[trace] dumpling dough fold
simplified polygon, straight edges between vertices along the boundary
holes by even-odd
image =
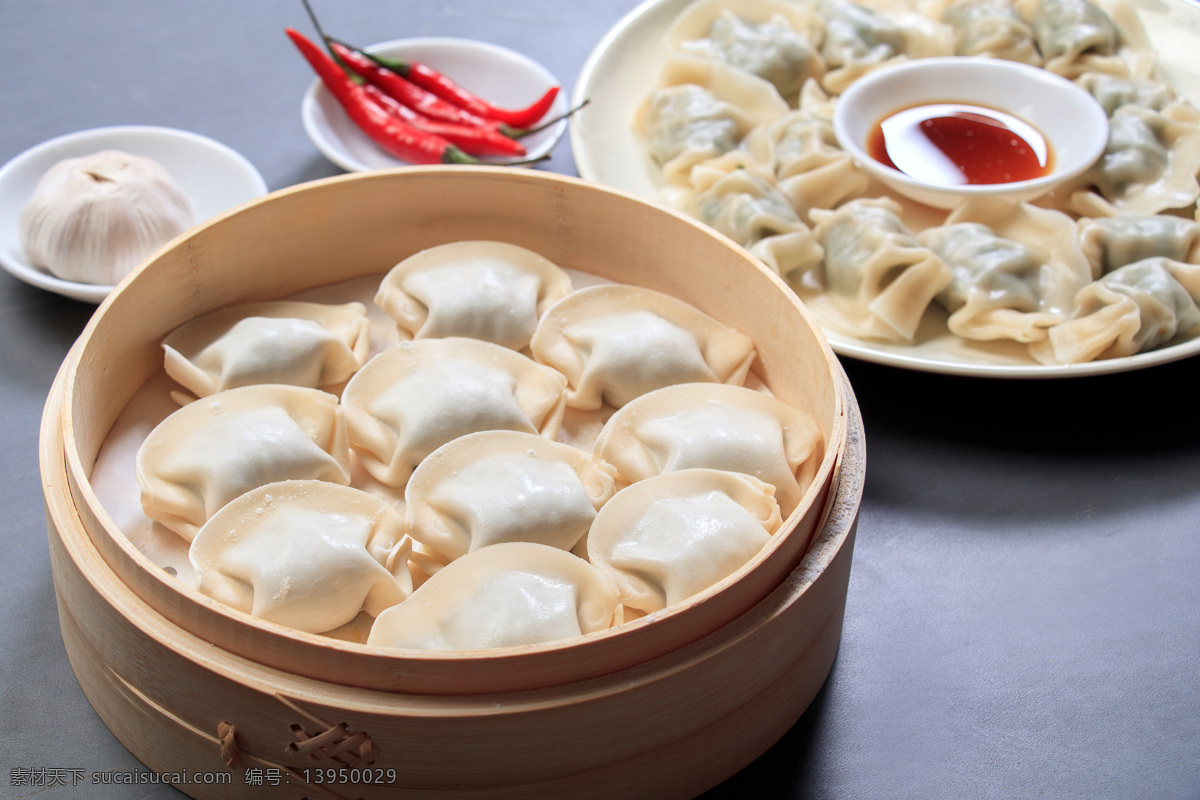
[[[473,651],[536,645],[575,638],[610,628],[619,611],[616,592],[609,578],[580,557],[542,544],[515,542],[492,545],[464,556],[435,574],[406,600],[380,614],[373,624],[367,645],[410,650]]]
[[[158,424],[145,439],[136,456],[135,471],[145,514],[191,542],[202,525],[227,502],[261,485],[291,479],[318,479],[346,485],[350,483],[350,456],[344,416],[335,396],[315,389],[273,384],[228,389],[181,407]]]
[[[247,385],[277,383],[333,391],[351,377],[366,361],[370,347],[369,324],[364,305],[358,302],[336,305],[291,301],[275,301],[232,306],[206,314],[180,326],[163,340],[165,372],[197,397]]]
[[[199,576],[199,591],[250,615],[311,633],[327,632],[352,621],[363,609],[373,617],[407,597],[413,588],[407,560],[411,548],[402,517],[386,502],[360,490],[323,481],[287,481],[265,485],[240,496],[219,510],[201,529],[190,546],[189,557]]]
[[[510,430],[538,433],[552,440],[557,435],[565,407],[566,379],[560,373],[519,353],[496,344],[473,339],[451,338],[404,342],[373,357],[345,388],[342,399],[351,447],[372,477],[389,486],[403,487],[418,464],[435,449],[459,436],[486,430]]]
[[[691,469],[659,475],[631,485],[612,499],[599,514],[588,541],[588,560],[613,578],[623,605],[647,613],[658,611],[700,593],[737,571],[763,549],[782,525],[772,488],[752,476],[719,470]]]
[[[590,411],[606,403],[616,408],[649,391],[678,383],[701,382],[743,384],[757,353],[753,340],[677,298],[647,289],[625,285],[602,285],[580,289],[551,308],[543,318],[530,346],[536,359],[559,370],[568,380],[567,407]]]

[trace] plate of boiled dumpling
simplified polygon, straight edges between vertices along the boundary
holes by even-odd
[[[914,370],[992,377],[1062,377],[1137,369],[1200,354],[1200,76],[1191,57],[1200,41],[1200,7],[1181,0],[958,0],[922,5],[895,0],[654,0],[640,6],[604,35],[577,80],[576,99],[589,99],[572,123],[572,145],[581,177],[631,192],[696,217],[745,247],[781,276],[809,306],[838,354]],[[1085,87],[1109,115],[1109,145],[1098,163],[1081,178],[1028,204],[972,200],[947,211],[928,208],[893,193],[865,174],[838,144],[831,119],[840,94],[860,76],[917,58],[958,55],[1002,58],[1041,67]]]

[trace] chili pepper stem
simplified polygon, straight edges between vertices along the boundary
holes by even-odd
[[[590,99],[584,99],[579,105],[534,127],[523,129],[511,129],[505,130],[506,134],[515,138],[519,138],[543,131],[572,116],[590,103]]]

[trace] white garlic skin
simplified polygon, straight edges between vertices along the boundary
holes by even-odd
[[[114,285],[159,247],[193,225],[194,213],[191,201],[163,166],[154,160],[109,149],[86,156],[62,160],[45,172],[17,220],[20,239],[29,260],[63,280],[102,285]]]

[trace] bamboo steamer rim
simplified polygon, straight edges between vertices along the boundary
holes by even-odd
[[[200,634],[220,638],[217,625],[240,631],[231,649],[244,655],[290,643],[327,652],[331,664],[347,656],[396,676],[387,688],[408,688],[410,669],[427,675],[458,666],[477,676],[494,674],[501,667],[512,676],[504,688],[532,688],[537,685],[519,677],[528,666],[550,657],[572,665],[564,677],[575,681],[631,665],[629,656],[611,655],[611,662],[602,658],[618,642],[665,637],[659,644],[642,644],[654,655],[688,643],[679,620],[706,608],[737,590],[750,591],[744,580],[761,568],[802,521],[811,533],[820,528],[830,505],[846,440],[846,392],[835,356],[806,308],[777,276],[734,243],[683,213],[651,204],[634,195],[567,176],[498,167],[413,167],[337,176],[294,186],[249,202],[205,222],[163,247],[126,278],[96,311],[70,355],[61,420],[68,478],[84,527],[98,540],[97,529],[106,533],[97,543],[107,562],[142,598],[166,601],[158,608],[187,630],[197,607],[210,616]],[[448,192],[455,186],[492,185],[499,180],[515,195],[525,197],[548,191],[552,211],[570,206],[569,197],[583,197],[659,217],[687,237],[704,237],[707,246],[747,265],[746,283],[766,281],[804,326],[829,378],[832,400],[822,462],[806,496],[768,546],[736,572],[690,600],[614,629],[576,640],[469,653],[395,650],[336,640],[294,630],[233,610],[174,579],[154,564],[128,540],[104,508],[89,482],[90,468],[104,436],[87,428],[112,424],[113,419],[99,421],[79,386],[86,370],[107,371],[114,355],[104,335],[107,328],[120,327],[153,307],[157,292],[165,289],[166,280],[154,265],[173,256],[202,262],[204,246],[236,222],[309,199],[324,208],[354,189],[369,191],[373,185],[431,180]],[[244,298],[227,287],[206,284],[200,269],[193,269],[190,291],[201,305],[190,310],[196,315]],[[158,341],[184,319],[161,322],[150,338]],[[319,284],[311,284],[278,292],[281,297]],[[337,280],[379,271],[369,268]],[[494,689],[484,681],[479,691]],[[673,623],[675,637],[665,635]]]

